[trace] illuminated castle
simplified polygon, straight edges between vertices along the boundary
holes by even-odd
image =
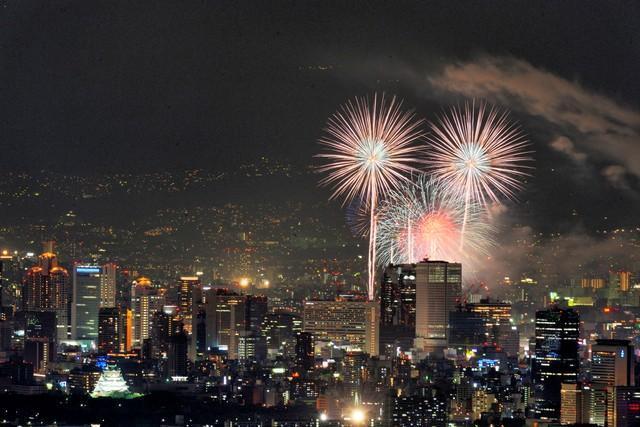
[[[100,377],[91,395],[93,398],[101,397],[124,398],[131,398],[138,397],[140,394],[131,393],[119,369],[114,366],[107,366]]]

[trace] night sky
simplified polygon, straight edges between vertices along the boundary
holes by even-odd
[[[473,96],[510,109],[532,141],[537,167],[518,203],[508,204],[508,222],[550,231],[585,229],[637,224],[640,159],[640,2],[364,2],[190,1],[112,2],[4,0],[0,5],[0,122],[2,141],[0,168],[32,173],[46,169],[72,174],[231,168],[265,155],[305,168],[312,163],[326,118],[346,99],[379,91],[400,95],[419,115],[431,120],[445,107]],[[291,182],[291,192],[304,192],[299,183]]]

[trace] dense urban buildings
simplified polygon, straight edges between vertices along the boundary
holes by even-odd
[[[4,0],[0,12],[0,426],[319,427],[640,427],[640,38],[640,3],[631,1],[583,2],[337,1],[216,1],[174,2]]]
[[[482,288],[462,286],[463,264],[426,259],[414,264],[389,265],[381,274],[378,297],[370,302],[359,285],[336,286],[330,281],[295,297],[284,284],[207,280],[203,273],[178,275],[175,280],[158,281],[108,262],[73,262],[67,270],[65,257],[51,252],[54,243],[46,243],[45,252],[24,267],[21,275],[3,275],[10,286],[15,279],[22,290],[15,305],[3,305],[0,333],[0,379],[11,393],[37,395],[66,393],[79,398],[146,399],[162,391],[233,404],[252,420],[250,408],[298,408],[300,421],[389,426],[487,425],[498,421],[524,426],[532,420],[539,424],[592,424],[604,426],[631,426],[639,419],[635,345],[637,339],[633,303],[638,288],[633,274],[628,277],[629,286],[621,285],[620,274],[612,274],[603,286],[584,288],[582,279],[551,292],[529,278],[520,283],[502,282],[491,295]],[[10,271],[20,258],[14,255],[3,260],[3,271]],[[626,305],[616,298],[625,294]]]

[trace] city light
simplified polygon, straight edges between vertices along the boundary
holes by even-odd
[[[358,408],[354,408],[351,413],[351,419],[354,423],[359,424],[364,423],[366,419],[366,415],[364,411],[362,409]]]
[[[128,2],[104,2],[96,9],[74,0],[63,2],[5,1],[2,45],[3,91],[0,199],[0,425],[113,425],[383,427],[512,427],[555,426],[640,427],[640,113],[639,8],[631,2],[580,9],[570,2],[484,2],[463,7],[457,2],[351,2],[338,8],[324,2],[199,2],[196,7],[161,1],[148,8]]]

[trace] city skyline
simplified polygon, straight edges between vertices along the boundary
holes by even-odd
[[[340,427],[640,427],[640,88],[640,3],[624,0],[602,2],[417,0],[380,2],[218,0],[133,2],[6,0],[0,3],[0,411],[1,426]]]

